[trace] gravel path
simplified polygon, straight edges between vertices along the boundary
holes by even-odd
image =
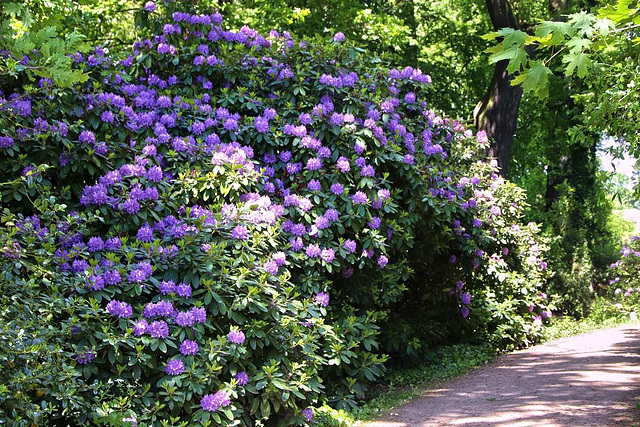
[[[640,401],[640,325],[632,325],[580,335],[551,342],[501,357],[497,361],[464,376],[441,384],[427,391],[420,397],[389,413],[379,421],[368,423],[367,427],[451,426],[506,426],[513,427],[536,426],[640,426],[640,411],[635,407]]]

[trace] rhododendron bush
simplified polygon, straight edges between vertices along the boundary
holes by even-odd
[[[620,258],[610,265],[608,287],[605,295],[611,300],[605,302],[610,311],[609,316],[621,318],[629,317],[633,320],[637,320],[637,314],[640,309],[640,284],[639,280],[640,262],[640,236],[632,236],[620,250]]]
[[[301,425],[313,419],[313,407],[325,401],[346,408],[363,398],[367,383],[381,376],[387,355],[417,354],[422,345],[443,336],[489,337],[502,346],[517,346],[535,338],[549,310],[542,287],[548,274],[543,258],[546,248],[533,225],[519,224],[525,200],[521,190],[500,178],[483,154],[489,141],[429,108],[429,76],[416,69],[388,70],[347,44],[340,32],[328,42],[299,42],[275,31],[265,37],[248,28],[226,32],[219,14],[199,15],[177,12],[154,39],[139,41],[124,57],[97,49],[89,56],[74,55],[75,66],[89,74],[87,83],[60,90],[44,79],[0,99],[0,168],[7,173],[2,188],[4,229],[1,240],[3,347],[12,349],[11,372],[23,379],[1,390],[0,408],[23,425],[50,420],[156,425],[252,425],[261,419]],[[28,375],[40,361],[39,376]]]

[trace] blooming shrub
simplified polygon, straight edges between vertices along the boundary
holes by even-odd
[[[39,266],[58,265],[42,277],[51,288],[46,300],[27,304],[48,312],[62,306],[55,318],[62,338],[52,356],[42,354],[42,360],[53,358],[62,367],[56,376],[67,375],[79,382],[77,396],[43,394],[40,401],[62,401],[65,411],[41,410],[34,414],[31,406],[23,406],[21,415],[38,421],[49,414],[85,421],[118,413],[156,424],[170,415],[192,422],[223,424],[244,418],[246,422],[270,417],[271,413],[289,412],[291,422],[300,421],[304,409],[317,398],[323,388],[317,371],[338,344],[331,327],[323,324],[324,307],[311,296],[302,297],[289,280],[286,258],[277,251],[278,231],[275,225],[280,209],[266,198],[243,198],[215,213],[199,206],[184,207],[184,202],[202,200],[211,180],[194,177],[200,171],[195,160],[191,165],[191,186],[181,178],[150,180],[151,159],[138,157],[136,164],[123,164],[121,178],[105,187],[107,197],[126,195],[140,186],[159,189],[155,203],[142,205],[134,218],[147,216],[159,219],[151,228],[146,221],[136,231],[122,232],[125,220],[117,202],[87,213],[45,213],[43,217],[19,215],[2,243],[4,283],[11,284],[12,290],[38,288],[31,274],[27,283],[23,269],[39,274]],[[259,175],[250,167],[226,157],[209,171],[218,185],[247,186]],[[148,170],[145,174],[125,174],[134,167]],[[67,372],[74,363],[83,377]],[[265,267],[273,258],[277,271],[268,271]],[[23,290],[16,293],[22,297],[31,295]],[[27,367],[37,361],[25,358]],[[135,227],[136,219],[130,219],[129,227]],[[83,412],[84,404],[95,412]],[[96,187],[88,186],[85,195]]]
[[[637,318],[637,313],[640,309],[640,284],[638,271],[640,271],[640,237],[636,236],[632,236],[628,242],[620,251],[620,258],[615,262],[610,265],[610,277],[606,291],[609,300],[613,302],[613,306],[609,307],[609,314],[603,309],[599,310],[604,314],[597,313],[603,317],[607,314],[611,317],[616,317],[621,318],[630,317],[635,321]]]
[[[4,282],[37,295],[28,305],[38,311],[52,303],[58,328],[48,339],[56,368],[49,371],[43,392],[33,383],[26,393],[11,389],[5,402],[16,418],[148,422],[172,419],[191,425],[252,424],[257,420],[283,420],[292,425],[309,422],[321,394],[337,407],[352,407],[383,371],[384,351],[409,355],[434,337],[479,332],[501,345],[518,346],[533,337],[547,308],[541,290],[547,273],[535,226],[518,225],[524,201],[518,188],[501,180],[483,156],[488,140],[428,108],[430,78],[417,69],[387,70],[360,55],[338,34],[328,43],[307,43],[273,32],[266,38],[245,27],[236,33],[222,29],[220,16],[176,12],[157,37],[136,43],[132,53],[121,58],[97,48],[90,57],[74,56],[78,66],[91,76],[86,84],[62,91],[44,81],[0,100],[0,167],[10,172],[1,194],[7,205],[1,245]],[[47,392],[61,374],[74,377],[73,394]],[[23,401],[45,409],[32,412]]]
[[[392,308],[384,339],[390,353],[404,352],[418,358],[425,345],[440,342],[445,338],[459,338],[490,342],[498,349],[509,349],[531,344],[541,338],[543,320],[551,317],[554,306],[545,293],[547,280],[551,274],[544,259],[549,247],[538,234],[540,229],[534,224],[520,224],[524,206],[524,191],[498,177],[478,184],[471,202],[477,209],[463,211],[462,215],[452,221],[448,236],[435,238],[433,234],[417,238],[411,260],[415,273],[408,281],[408,289]],[[437,253],[434,249],[434,242],[449,243]],[[479,162],[475,167],[486,168]]]

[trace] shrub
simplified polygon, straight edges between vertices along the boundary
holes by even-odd
[[[597,310],[601,314],[601,318],[612,317],[622,318],[630,316],[633,320],[637,320],[637,313],[640,308],[640,284],[638,271],[640,271],[640,237],[636,236],[632,236],[620,251],[620,258],[610,265],[608,286],[605,290],[605,294],[611,302],[609,307],[604,307]],[[612,312],[616,314],[612,316]]]
[[[291,283],[285,253],[277,251],[278,229],[274,226],[281,210],[266,198],[244,198],[223,206],[216,214],[198,206],[185,207],[185,202],[205,199],[212,177],[220,189],[226,185],[250,189],[258,174],[247,164],[240,148],[229,150],[230,157],[209,169],[210,179],[196,178],[203,155],[193,155],[188,186],[185,177],[154,176],[156,169],[147,157],[120,167],[121,177],[105,185],[106,197],[131,200],[131,192],[143,187],[148,194],[157,189],[157,197],[146,201],[135,214],[125,218],[116,203],[83,213],[52,214],[49,205],[42,216],[5,216],[15,224],[3,237],[3,283],[8,283],[9,299],[17,299],[22,305],[6,303],[8,324],[3,333],[11,353],[20,359],[6,362],[21,364],[25,374],[36,365],[45,384],[33,384],[32,404],[43,408],[35,412],[31,406],[12,405],[11,419],[75,419],[79,422],[132,417],[155,424],[174,417],[183,421],[220,424],[243,419],[246,423],[269,418],[271,413],[289,412],[291,422],[304,421],[304,410],[323,390],[318,370],[340,345],[331,328],[321,318],[327,312],[319,295],[301,295]],[[23,344],[30,349],[11,348],[17,325],[32,325]],[[7,382],[14,400],[23,399],[24,391]],[[218,204],[225,199],[218,193],[210,197]],[[142,221],[149,218],[159,219],[152,227]],[[99,182],[103,182],[116,174],[106,173]],[[64,375],[80,384],[59,380]],[[45,293],[36,279],[44,279]],[[17,312],[24,312],[26,316],[10,317]],[[48,408],[41,403],[62,405]]]
[[[328,42],[298,42],[274,32],[265,38],[245,26],[238,33],[223,30],[220,16],[176,12],[157,37],[135,43],[132,53],[119,58],[98,48],[87,58],[75,54],[76,66],[91,77],[85,84],[62,90],[42,79],[37,87],[29,84],[0,102],[0,168],[11,171],[4,185],[3,291],[16,291],[32,315],[20,320],[39,330],[48,309],[58,325],[45,338],[50,350],[38,347],[38,361],[53,357],[34,385],[26,379],[3,390],[3,409],[27,425],[42,419],[116,424],[126,418],[156,424],[252,424],[262,419],[303,425],[323,393],[333,406],[351,408],[383,371],[384,351],[411,355],[439,337],[489,336],[499,346],[519,346],[535,338],[547,308],[541,290],[547,274],[535,225],[519,225],[524,202],[520,189],[501,179],[483,156],[488,140],[428,108],[430,78],[413,68],[387,70],[374,58],[365,58],[338,35]],[[75,378],[67,394],[53,393],[60,374]],[[28,372],[31,361],[8,367]],[[4,337],[13,340],[15,327],[6,329]],[[38,405],[43,411],[31,411],[22,402]]]

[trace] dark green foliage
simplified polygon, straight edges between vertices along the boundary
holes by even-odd
[[[61,333],[46,340],[63,362],[35,377],[45,385],[42,395],[28,381],[8,390],[4,410],[31,421],[116,423],[131,417],[153,424],[172,419],[175,424],[253,424],[259,420],[301,425],[311,406],[324,402],[351,409],[364,397],[369,383],[381,377],[388,354],[417,356],[428,345],[446,338],[490,340],[504,348],[526,345],[540,337],[542,317],[550,308],[541,292],[549,273],[543,260],[547,249],[535,226],[521,224],[524,193],[498,176],[483,156],[486,138],[428,108],[430,78],[411,68],[389,71],[376,59],[339,40],[297,43],[286,36],[272,36],[269,45],[250,30],[226,34],[217,25],[218,16],[199,18],[177,13],[164,39],[136,44],[131,56],[117,57],[97,49],[76,65],[90,80],[69,88],[26,84],[2,103],[2,167],[9,172],[2,194],[6,208],[1,242],[4,282],[13,286],[39,282],[27,267],[40,264],[52,287],[31,288],[32,311],[54,299],[67,298],[55,317]],[[171,329],[161,335],[138,326],[144,314],[150,324],[158,321],[148,304],[171,302],[178,311],[203,309],[208,317],[186,327],[177,313],[163,314]],[[66,398],[50,392],[62,364],[82,375],[70,387],[74,406],[66,411]],[[189,285],[193,292],[179,297],[161,288],[166,280]],[[205,398],[219,392],[230,398],[229,404],[212,409]],[[200,345],[198,354],[183,354],[178,350],[187,337]],[[92,247],[92,240],[119,237],[121,247]],[[246,334],[245,345],[233,343],[227,334],[239,328]],[[287,259],[286,266],[267,265],[279,249]],[[184,372],[164,372],[170,361],[184,361]],[[23,400],[50,407],[42,414],[29,411]],[[234,379],[237,372],[246,371],[251,381],[245,386]],[[118,272],[122,280],[106,285],[106,273]],[[319,225],[329,209],[336,209],[328,227]],[[321,167],[311,168],[321,150],[308,144],[322,144]],[[270,113],[267,129],[259,130],[258,119]],[[304,250],[296,249],[295,236],[304,236]],[[345,249],[344,240],[352,239],[358,251]],[[322,258],[311,254],[315,244],[323,247]],[[343,86],[331,82],[346,75]],[[296,223],[303,224],[303,231],[292,232]],[[336,166],[347,161],[349,171]]]

